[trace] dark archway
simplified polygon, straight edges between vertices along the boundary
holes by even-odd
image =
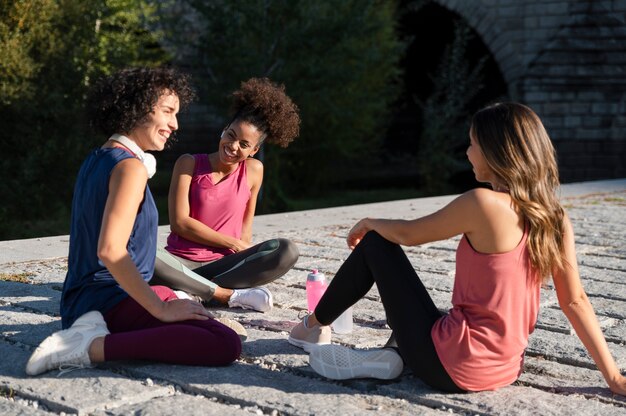
[[[408,44],[401,62],[403,71],[402,92],[395,106],[385,142],[385,150],[391,157],[402,158],[403,154],[416,155],[419,151],[419,138],[421,127],[421,110],[417,101],[423,101],[432,93],[433,85],[432,78],[436,73],[446,47],[453,41],[455,26],[464,20],[458,14],[435,3],[411,0],[403,0],[399,5],[398,33]],[[468,111],[472,113],[491,102],[508,97],[508,88],[497,63],[477,32],[471,29],[471,39],[468,45],[466,58],[472,68],[484,57],[487,57],[483,70],[483,88],[470,103]],[[468,170],[454,176],[452,186],[460,192],[476,185],[468,164]]]

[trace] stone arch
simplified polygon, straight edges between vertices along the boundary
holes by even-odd
[[[515,95],[517,91],[517,82],[523,72],[524,65],[517,54],[509,41],[509,36],[507,32],[501,28],[499,23],[495,16],[488,9],[488,8],[479,2],[473,2],[454,0],[433,0],[433,2],[458,14],[465,19],[470,26],[480,35],[483,41],[494,57],[504,78],[509,86],[509,90],[511,94]]]

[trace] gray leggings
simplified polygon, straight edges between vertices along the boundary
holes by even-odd
[[[207,300],[212,298],[217,287],[236,289],[255,287],[269,283],[280,277],[293,267],[299,256],[298,248],[294,243],[286,239],[279,238],[263,242],[247,249],[208,263],[201,263],[188,260],[175,256],[160,247],[157,251],[154,276],[150,282],[151,285],[162,285],[188,292]]]

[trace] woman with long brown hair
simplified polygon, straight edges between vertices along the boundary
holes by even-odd
[[[463,194],[435,213],[415,220],[363,219],[352,228],[347,238],[352,253],[338,271],[314,312],[291,331],[289,342],[310,351],[310,364],[320,374],[335,379],[366,377],[389,379],[397,377],[406,364],[416,376],[437,389],[453,392],[492,390],[511,384],[521,375],[528,339],[537,321],[541,285],[551,274],[560,306],[614,393],[626,395],[626,379],[620,372],[610,352],[592,307],[582,287],[577,265],[572,225],[557,198],[559,182],[554,148],[538,116],[528,107],[515,103],[500,103],[481,109],[472,119],[467,154],[477,181],[490,184],[491,189],[479,188]],[[367,293],[376,283],[393,334],[384,349],[356,350],[330,344],[330,323]],[[456,270],[451,309],[443,315],[436,307],[400,246],[411,246],[449,238],[462,234],[456,254]]]

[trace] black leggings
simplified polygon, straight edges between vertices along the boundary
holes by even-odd
[[[176,289],[180,289],[201,297],[206,300],[210,300],[213,296],[217,286],[232,289],[237,289],[254,287],[269,283],[280,277],[293,267],[299,256],[298,248],[294,243],[286,239],[279,238],[266,241],[241,251],[208,263],[199,263],[183,259],[173,255],[162,249],[157,250],[154,276],[150,283],[152,285],[163,285]]]
[[[376,232],[368,232],[337,272],[315,310],[316,317],[320,323],[327,325],[334,321],[341,313],[368,293],[375,282],[377,286],[392,334],[400,354],[404,361],[416,376],[432,387],[449,392],[464,392],[451,379],[440,362],[431,337],[431,330],[435,322],[442,317],[442,313],[437,309],[401,247],[385,239]]]

